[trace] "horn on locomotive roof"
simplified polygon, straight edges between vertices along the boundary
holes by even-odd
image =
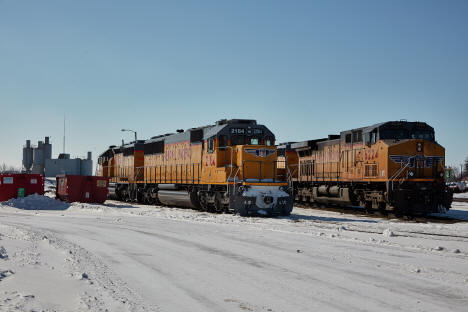
[[[185,131],[182,129],[177,129],[177,131],[176,129],[177,133],[182,133]]]

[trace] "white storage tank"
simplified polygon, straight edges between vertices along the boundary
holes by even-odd
[[[31,146],[31,142],[30,140],[26,140],[26,144],[23,148],[23,162],[22,162],[24,170],[28,173],[32,170],[31,169],[33,162],[33,150]]]
[[[37,147],[33,149],[33,164],[32,173],[39,174],[44,174],[44,157],[43,142],[39,141]]]

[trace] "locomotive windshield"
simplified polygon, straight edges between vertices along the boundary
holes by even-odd
[[[422,139],[430,141],[434,141],[434,135],[433,131],[425,130],[415,130],[417,131],[412,131],[411,136],[412,139]]]
[[[434,131],[427,129],[418,130],[398,129],[382,129],[380,132],[380,139],[391,139],[395,140],[414,139],[423,139],[429,141],[434,141]]]
[[[400,140],[405,139],[409,139],[409,131],[405,129],[386,129],[380,132],[380,138],[385,140],[386,139],[395,139]]]

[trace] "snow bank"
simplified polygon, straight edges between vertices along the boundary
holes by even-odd
[[[2,203],[2,205],[21,209],[30,210],[64,210],[69,208],[69,204],[49,197],[35,194],[23,198],[11,199],[8,201]]]

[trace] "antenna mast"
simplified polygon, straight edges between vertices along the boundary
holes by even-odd
[[[65,154],[65,115],[64,113],[64,117],[63,130],[63,154]]]

